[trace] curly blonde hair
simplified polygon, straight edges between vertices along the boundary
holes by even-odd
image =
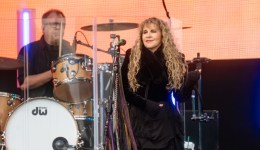
[[[140,86],[136,78],[136,76],[140,68],[140,65],[141,51],[144,47],[144,45],[142,39],[143,30],[144,26],[148,25],[149,24],[153,24],[157,25],[160,29],[162,34],[162,42],[164,58],[165,57],[168,76],[168,82],[165,88],[169,90],[174,89],[180,89],[181,85],[183,84],[184,76],[184,75],[186,71],[186,66],[183,55],[179,53],[174,43],[172,35],[169,28],[166,23],[162,20],[157,18],[148,18],[141,23],[139,27],[139,35],[131,51],[130,60],[130,62],[128,66],[129,71],[128,74],[128,78],[130,86],[133,91],[137,91],[137,90]]]

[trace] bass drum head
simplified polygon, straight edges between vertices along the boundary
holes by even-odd
[[[52,146],[55,139],[59,137],[65,138],[68,142],[69,145],[76,146],[78,141],[78,129],[77,124],[74,118],[70,112],[63,106],[57,102],[53,99],[49,98],[33,98],[26,101],[16,108],[9,118],[6,125],[5,130],[5,145],[8,150],[50,150],[54,148]]]

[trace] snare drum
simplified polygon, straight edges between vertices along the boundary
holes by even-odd
[[[77,54],[71,53],[62,56],[58,58],[58,60],[53,62],[51,68],[55,87],[54,90],[54,97],[58,99],[59,100],[66,102],[75,103],[83,101],[92,97],[92,59],[88,56],[81,54]]]
[[[24,102],[15,109],[11,114],[7,122],[5,129],[4,139],[7,150],[49,150],[53,149],[53,144],[57,144],[56,141],[61,138],[67,140],[69,145],[73,147],[77,146],[79,137],[78,132],[78,127],[76,122],[73,116],[63,105],[59,104],[56,100],[49,98],[34,98],[28,100]]]
[[[4,131],[4,126],[5,128],[6,121],[8,117],[9,112],[10,112],[16,108],[21,102],[21,100],[20,96],[16,94],[12,94],[3,92],[0,92],[0,131]]]

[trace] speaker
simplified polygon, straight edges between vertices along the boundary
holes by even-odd
[[[185,110],[183,115],[184,119],[184,126],[185,142],[190,142],[195,144],[194,149],[195,150],[219,150],[219,112],[216,110],[205,110],[203,111],[203,115],[199,115],[197,111],[193,112],[190,110]],[[194,117],[194,115],[196,116],[198,117]]]

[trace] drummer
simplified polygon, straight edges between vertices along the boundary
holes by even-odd
[[[67,53],[71,53],[75,52],[68,42],[63,39],[60,40],[60,36],[63,38],[65,25],[66,25],[65,15],[59,10],[55,9],[51,9],[42,15],[42,30],[43,34],[40,39],[29,44],[21,48],[17,59],[24,60],[28,51],[28,71],[24,72],[24,68],[18,69],[18,78],[21,90],[23,91],[22,95],[28,92],[24,92],[28,88],[29,90],[29,95],[25,97],[39,97],[44,96],[49,97],[53,97],[53,88],[51,68],[51,62],[57,59],[59,55],[63,55]],[[62,44],[62,48],[58,47]]]

